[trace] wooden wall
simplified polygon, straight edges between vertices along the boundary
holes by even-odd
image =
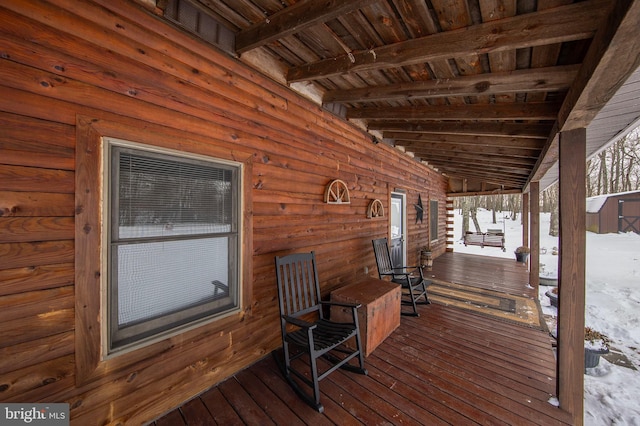
[[[418,249],[428,243],[428,220],[415,224],[415,205],[419,193],[426,207],[429,199],[439,200],[439,243],[433,249],[437,255],[445,251],[446,221],[446,179],[385,144],[374,145],[366,134],[236,61],[174,28],[128,0],[65,0],[31,2],[8,0],[0,4],[0,182],[0,402],[69,402],[74,424],[139,423],[151,420],[264,356],[279,345],[273,256],[294,251],[316,250],[324,294],[363,275],[366,266],[371,276],[377,275],[370,239],[388,235],[388,217],[366,219],[368,201],[379,198],[388,214],[390,192],[398,187],[407,191],[409,261],[418,262]],[[77,202],[75,152],[79,118],[109,123],[115,133],[166,134],[175,142],[174,148],[211,155],[222,154],[252,163],[244,215],[251,218],[249,252],[252,276],[250,301],[238,317],[210,324],[161,344],[155,351],[142,351],[132,363],[120,362],[87,380],[76,377],[78,360],[85,358],[83,336],[77,333],[76,295],[86,291],[82,274],[75,268]],[[325,185],[336,177],[347,183],[351,197],[350,205],[327,205],[322,202]]]

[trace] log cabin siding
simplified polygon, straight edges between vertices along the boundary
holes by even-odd
[[[363,275],[366,266],[370,276],[378,276],[370,240],[388,235],[388,217],[366,219],[367,204],[373,199],[380,199],[388,216],[391,191],[398,187],[407,191],[409,262],[418,262],[418,250],[428,242],[428,220],[416,223],[414,206],[420,194],[426,207],[429,199],[439,200],[439,237],[436,255],[445,251],[445,178],[395,149],[373,142],[365,133],[212,47],[181,32],[130,1],[74,0],[31,2],[9,0],[0,6],[0,64],[0,321],[0,402],[69,402],[73,424],[139,423],[151,420],[261,358],[279,345],[273,256],[295,251],[316,250],[324,294]],[[77,296],[86,289],[78,288],[75,251],[77,242],[76,139],[78,116],[121,127],[121,134],[139,134],[141,139],[161,133],[176,144],[171,148],[252,162],[243,215],[251,217],[251,238],[251,297],[241,314],[192,330],[138,351],[135,362],[115,361],[115,370],[103,371],[86,381],[76,377],[78,362],[86,357],[78,328]],[[327,205],[322,201],[325,185],[337,177],[348,184],[351,205]]]

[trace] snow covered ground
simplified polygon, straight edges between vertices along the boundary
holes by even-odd
[[[585,403],[584,422],[586,426],[613,425],[640,425],[640,235],[632,233],[626,234],[595,234],[587,231],[586,264],[586,325],[608,336],[614,351],[620,352],[630,360],[632,368],[616,365],[602,358],[596,368],[588,369],[585,379]],[[489,228],[495,229],[500,228],[505,231],[506,252],[502,252],[499,248],[471,246],[465,247],[461,239],[462,219],[458,209],[454,219],[455,252],[475,254],[515,259],[514,249],[522,244],[522,231],[520,216],[515,222],[505,214],[497,214],[498,222],[493,225],[491,211],[479,210],[478,219],[484,233]],[[558,246],[558,239],[548,235],[550,214],[541,214],[540,248],[541,276],[556,277],[558,256],[553,254],[553,248]],[[552,287],[540,286],[539,299],[545,315],[557,316],[557,309],[550,305],[549,298],[543,294]],[[470,231],[475,231],[472,222]]]

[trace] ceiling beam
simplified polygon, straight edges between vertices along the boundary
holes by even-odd
[[[505,148],[495,149],[485,153],[470,146],[454,146],[454,148],[438,146],[441,145],[414,144],[402,142],[396,144],[403,147],[408,151],[416,153],[420,153],[422,157],[431,153],[443,155],[463,155],[461,154],[475,155],[475,158],[480,162],[484,159],[488,159],[499,156],[508,159],[521,159],[536,160],[540,152],[539,150],[527,150],[509,149]],[[534,166],[531,163],[530,169]]]
[[[351,108],[347,109],[346,118],[351,119],[389,119],[393,120],[408,119],[453,120],[498,120],[502,121],[519,120],[554,120],[557,116],[559,105],[555,103],[540,103],[529,103],[479,104],[445,105],[408,107],[372,107],[355,109]]]
[[[507,157],[495,156],[486,157],[473,154],[463,154],[455,152],[433,152],[426,150],[417,149],[413,152],[417,156],[433,165],[446,164],[454,164],[467,165],[471,163],[480,163],[485,169],[488,164],[495,164],[507,168],[518,170],[526,170],[528,174],[535,163],[535,159],[515,159]]]
[[[487,189],[483,191],[478,191],[456,192],[447,192],[447,197],[465,197],[472,196],[495,195],[520,194],[522,190],[518,189],[501,189],[497,188],[492,190],[491,189]]]
[[[369,0],[326,0],[322,1],[310,0],[302,0],[290,6],[243,30],[236,35],[235,45],[237,53],[242,53],[255,48],[285,37],[315,25],[334,19],[371,3]]]
[[[512,177],[501,174],[497,174],[487,171],[486,169],[482,170],[469,170],[465,167],[458,168],[454,167],[441,171],[451,177],[462,177],[481,180],[488,183],[499,185],[509,185],[509,186],[521,188],[526,181],[526,177],[521,178],[519,177]]]
[[[469,145],[478,149],[486,147],[528,148],[532,149],[542,150],[544,146],[544,141],[540,139],[508,137],[497,138],[492,136],[451,135],[447,135],[423,133],[393,132],[384,131],[382,138],[423,143]]]
[[[497,138],[510,137],[540,139],[547,140],[553,123],[547,124],[501,123],[485,122],[470,122],[456,123],[436,121],[411,122],[403,121],[384,121],[372,120],[367,123],[368,130],[374,130],[398,132],[423,133],[446,135],[463,135],[474,136],[478,135],[491,136]]]
[[[425,81],[400,83],[379,87],[369,87],[347,90],[331,90],[324,93],[323,103],[337,102],[344,103],[390,101],[459,96],[491,95],[505,93],[525,93],[559,91],[567,91],[578,72],[579,64],[533,69],[526,69],[506,72],[472,75],[448,79],[437,79]]]
[[[525,14],[468,27],[438,33],[418,38],[357,52],[353,52],[289,69],[286,77],[289,82],[326,78],[349,72],[368,71],[383,68],[396,67],[437,60],[468,56],[472,54],[482,54],[591,38],[595,33],[601,21],[602,13],[610,2],[606,0],[590,0],[533,13]]]

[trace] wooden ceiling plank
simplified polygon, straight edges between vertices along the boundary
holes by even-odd
[[[448,32],[481,23],[479,16],[475,23],[472,14],[472,6],[465,0],[432,0],[431,2],[437,17],[440,27],[443,32]],[[482,61],[478,52],[468,52],[467,54],[460,56],[453,57],[449,63],[455,66],[454,72],[456,76],[474,75],[489,71],[489,69],[483,69]],[[470,103],[482,103],[486,104],[491,101],[490,96],[483,93],[477,93],[469,96]],[[459,100],[459,97],[454,98]]]
[[[516,4],[516,0],[480,0],[479,5],[483,22],[487,22],[515,16],[517,11]],[[492,73],[511,71],[516,69],[516,50],[509,50],[511,51],[492,52],[488,54],[489,65]],[[515,102],[517,90],[510,93],[507,92],[495,93],[495,98],[496,102]]]
[[[261,17],[260,11],[250,2],[237,2],[232,8],[220,1],[214,0],[198,0],[197,5],[205,10],[207,14],[213,17],[217,20],[226,24],[231,29],[235,31],[245,27],[251,23],[253,18],[254,19]]]
[[[489,53],[561,42],[591,38],[601,22],[601,16],[609,2],[605,0],[591,0],[552,9],[513,17],[450,31],[442,32],[420,38],[344,55],[292,68],[287,73],[288,82],[319,79],[343,73],[380,68],[394,67],[422,62],[468,56],[475,53]]]
[[[526,177],[521,175],[510,175],[509,173],[497,172],[492,171],[489,167],[481,168],[470,168],[466,166],[451,166],[441,171],[449,176],[465,177],[471,179],[480,179],[489,183],[503,185],[508,185],[512,187],[521,187],[526,179]]]
[[[389,119],[393,120],[404,119],[458,120],[499,120],[503,121],[518,120],[552,120],[556,118],[559,105],[555,103],[515,103],[511,104],[495,104],[487,105],[481,104],[457,106],[428,106],[418,107],[374,108],[347,109],[347,119]]]
[[[444,144],[469,145],[477,148],[484,147],[488,148],[493,147],[505,147],[542,150],[545,142],[541,139],[523,138],[512,137],[510,138],[504,137],[498,138],[491,136],[467,135],[450,135],[422,133],[396,132],[390,132],[384,131],[383,138],[388,139],[426,143],[439,144]]]
[[[343,103],[358,102],[369,102],[457,96],[469,96],[481,94],[495,94],[511,92],[564,91],[569,88],[579,69],[579,64],[562,66],[473,75],[449,79],[436,79],[432,80],[393,84],[381,87],[370,87],[348,90],[336,90],[326,92],[323,97],[323,102],[339,102]]]
[[[303,30],[311,26],[328,21],[344,14],[360,8],[369,3],[369,0],[327,0],[320,2],[312,0],[302,0],[284,9],[249,27],[238,33],[236,37],[236,52],[242,53],[252,49]]]
[[[467,153],[467,154],[482,155],[486,157],[497,157],[501,156],[505,158],[512,159],[537,160],[540,150],[527,149],[507,148],[480,149],[467,145],[460,145],[450,149],[446,149],[446,147],[429,145],[420,143],[412,143],[408,141],[399,141],[396,146],[403,146],[406,151],[417,152],[429,152],[448,155]]]
[[[395,6],[403,20],[411,38],[418,38],[439,32],[438,24],[436,22],[425,2],[414,0],[410,1],[392,0]],[[409,69],[409,73],[412,77],[414,81],[422,81],[429,80],[433,77],[441,79],[454,78],[458,75],[453,71],[451,64],[446,59],[440,59],[418,64],[408,64],[403,66]],[[433,104],[464,104],[466,100],[462,97],[455,97],[451,96],[446,99],[434,98],[429,101]],[[420,66],[427,74],[417,74],[410,71]]]
[[[531,53],[531,59],[530,68],[541,68],[555,65],[558,60],[561,48],[561,43],[549,45],[533,47]],[[570,4],[574,0],[539,0],[537,3],[537,10],[543,10]],[[526,100],[531,102],[542,101],[546,99],[546,92],[532,92],[527,94]]]
[[[518,173],[511,171],[502,169],[492,164],[486,164],[483,168],[481,164],[479,166],[464,164],[459,165],[451,164],[441,167],[442,170],[446,170],[450,174],[459,174],[462,172],[472,172],[477,177],[481,177],[485,178],[490,177],[495,182],[517,184],[522,185],[528,176],[529,170],[522,170]],[[488,168],[492,169],[487,172]]]
[[[370,46],[380,46],[384,44],[379,35],[375,31],[366,19],[362,17],[359,11],[354,11],[344,16],[338,17],[337,20],[348,32],[353,39],[354,42],[358,44],[359,48],[352,50],[359,50],[372,47]]]
[[[453,134],[474,136],[479,135],[492,136],[496,138],[511,137],[541,139],[547,140],[552,124],[536,124],[477,122],[463,122],[459,123],[428,121],[416,121],[412,122],[402,121],[368,121],[368,130],[376,130],[398,132],[425,133],[442,135]]]
[[[500,185],[507,185],[521,187],[526,178],[509,176],[501,173],[493,173],[486,168],[479,170],[468,169],[465,165],[465,167],[453,167],[442,170],[446,175],[456,177],[465,177],[471,179],[481,179],[489,183]]]
[[[465,164],[473,162],[486,160],[506,168],[511,168],[521,170],[527,170],[529,173],[535,164],[536,159],[515,159],[497,156],[484,156],[471,153],[445,152],[434,152],[426,150],[416,149],[412,151],[415,155],[427,160],[429,163],[438,164],[445,162],[449,162]]]
[[[499,174],[486,173],[482,171],[472,171],[472,174],[465,168],[453,167],[442,172],[446,174],[446,175],[456,177],[462,177],[470,179],[477,179],[488,183],[512,187],[522,187],[523,183],[523,179],[518,177],[506,176]]]

